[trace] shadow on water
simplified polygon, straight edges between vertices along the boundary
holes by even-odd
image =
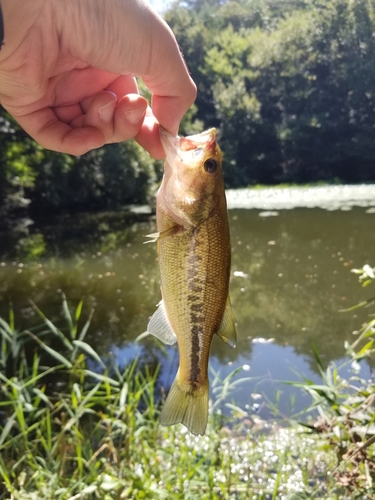
[[[217,338],[213,343],[211,365],[223,378],[239,365],[245,369],[241,375],[251,377],[251,381],[241,386],[229,397],[242,407],[248,405],[265,417],[270,415],[259,393],[274,400],[278,390],[283,393],[278,407],[286,416],[308,404],[307,399],[278,381],[296,379],[296,372],[318,380],[311,344],[315,343],[326,364],[344,357],[344,341],[353,339],[353,332],[366,320],[370,311],[364,309],[345,314],[338,311],[370,296],[371,292],[360,288],[356,276],[349,272],[351,268],[374,263],[375,234],[371,229],[375,215],[357,207],[350,211],[327,211],[319,209],[294,209],[265,214],[257,210],[230,210],[229,215],[233,246],[231,296],[238,326],[238,344],[236,349],[230,349]],[[168,388],[178,367],[178,355],[175,347],[162,350],[152,337],[135,344],[134,339],[145,330],[148,320],[160,298],[156,250],[153,244],[144,245],[145,235],[156,231],[154,219],[148,215],[126,215],[117,213],[63,218],[31,227],[29,234],[0,235],[0,315],[6,318],[11,302],[15,311],[19,328],[30,327],[31,323],[40,324],[28,300],[34,301],[43,312],[58,325],[63,323],[61,313],[61,290],[65,293],[70,304],[76,305],[83,296],[85,317],[93,307],[95,312],[87,341],[103,356],[107,353],[123,365],[136,355],[152,363],[159,359],[162,365],[161,382]],[[291,409],[290,402],[297,393],[298,398]]]

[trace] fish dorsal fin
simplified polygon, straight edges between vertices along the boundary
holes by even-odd
[[[147,331],[156,337],[164,343],[170,345],[174,344],[177,340],[176,336],[171,327],[166,314],[164,306],[163,301],[160,301],[157,309],[151,318],[147,326]]]
[[[228,345],[231,347],[236,347],[236,331],[234,315],[230,301],[229,294],[228,296],[224,313],[217,335]]]

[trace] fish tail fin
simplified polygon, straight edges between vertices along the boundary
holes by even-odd
[[[190,432],[196,435],[205,433],[208,417],[208,402],[209,398],[208,383],[204,386],[194,391],[191,390],[187,391],[180,385],[177,376],[173,383],[161,413],[161,424],[166,426],[181,423],[188,428]]]

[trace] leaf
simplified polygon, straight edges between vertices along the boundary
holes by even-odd
[[[80,318],[82,310],[83,304],[84,299],[80,299],[82,300],[78,303],[75,313],[75,320],[77,323]]]
[[[84,370],[85,374],[97,379],[97,380],[105,382],[116,387],[117,387],[121,384],[119,382],[105,375],[100,374],[93,372],[90,370]]]
[[[44,392],[37,388],[33,388],[33,392],[52,409],[54,408],[54,406]]]
[[[0,446],[3,444],[8,435],[12,428],[15,423],[16,417],[16,413],[13,413],[13,415],[11,415],[7,421],[6,425],[4,427],[0,437]]]
[[[74,337],[74,330],[72,318],[67,302],[66,297],[64,293],[62,293],[62,305],[64,316],[67,321],[69,326],[69,330],[72,337],[73,339]]]
[[[87,332],[91,322],[92,317],[94,313],[94,309],[93,308],[90,312],[89,317],[81,331],[79,335],[78,340],[80,340],[82,341],[86,335]]]
[[[357,358],[361,357],[367,354],[368,352],[374,344],[375,341],[374,340],[370,340],[356,355]]]
[[[50,330],[53,333],[60,339],[69,350],[73,350],[73,347],[71,343],[66,337],[43,313],[35,304],[34,302],[30,301],[30,302],[35,310],[38,314],[43,320]]]
[[[230,403],[226,403],[225,406],[235,412],[236,416],[239,416],[243,418],[243,417],[247,416],[247,412],[240,408],[240,407]]]
[[[0,333],[5,339],[9,344],[11,344],[13,340],[12,339],[12,338],[6,330],[2,328],[0,328]]]
[[[36,342],[49,354],[58,361],[64,365],[68,368],[71,369],[73,365],[70,361],[62,355],[47,345],[43,342],[31,332],[27,331],[28,334],[33,337]]]
[[[90,484],[92,485],[87,486],[83,489],[81,493],[86,495],[94,492],[98,489],[98,486],[94,484]]]
[[[314,343],[312,341],[311,345],[314,355],[315,359],[322,377],[324,379],[326,374],[321,358],[319,353]]]
[[[128,391],[128,384],[125,382],[122,388],[120,393],[119,406],[121,409],[125,404],[127,399]]]
[[[91,357],[97,361],[103,368],[106,368],[106,366],[96,351],[87,343],[83,341],[79,340],[75,340],[74,339],[73,344],[78,347]]]
[[[365,306],[375,301],[375,296],[356,304],[348,308],[344,309],[339,309],[339,312],[349,312]]]
[[[9,326],[12,331],[14,331],[15,327],[15,322],[14,311],[12,307],[10,307],[9,314]]]
[[[10,336],[11,338],[13,335],[13,330],[11,329],[9,324],[4,320],[0,317],[0,326],[1,324],[3,328]]]

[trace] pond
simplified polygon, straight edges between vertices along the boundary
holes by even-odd
[[[238,329],[237,349],[231,349],[218,338],[214,339],[210,360],[210,379],[225,377],[238,367],[242,367],[236,378],[248,378],[232,391],[221,406],[226,411],[225,403],[231,402],[264,418],[273,416],[267,400],[277,403],[280,413],[287,417],[304,408],[310,399],[282,381],[306,376],[319,382],[312,346],[316,346],[325,363],[340,362],[345,354],[344,341],[353,341],[354,334],[373,310],[364,308],[347,313],[342,310],[371,296],[371,290],[359,286],[357,276],[349,271],[367,264],[375,265],[374,252],[375,244],[373,196],[375,186],[365,186],[361,196],[355,197],[357,187],[334,187],[321,204],[324,208],[316,208],[320,188],[257,190],[228,191],[229,217],[232,241],[232,273],[230,291]],[[152,364],[161,363],[160,385],[168,390],[178,368],[178,353],[175,347],[164,348],[152,336],[135,343],[136,338],[145,331],[148,320],[160,299],[156,245],[145,243],[145,235],[155,232],[155,219],[146,208],[144,212],[139,208],[130,212],[68,216],[42,221],[16,233],[0,235],[0,316],[7,317],[11,303],[14,310],[18,328],[27,328],[40,322],[30,304],[30,298],[56,325],[63,325],[61,310],[61,291],[65,293],[72,308],[84,297],[83,321],[95,309],[87,341],[103,356],[123,365],[138,355],[142,361]],[[370,375],[371,366],[364,366],[361,375]],[[310,199],[315,200],[312,206],[306,202]],[[352,188],[352,196],[346,194]]]

